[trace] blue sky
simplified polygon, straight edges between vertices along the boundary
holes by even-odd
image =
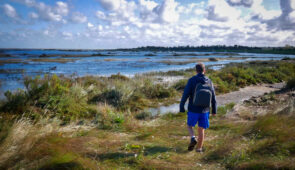
[[[218,45],[220,44],[231,45],[235,44],[253,46],[274,46],[295,45],[295,0],[138,0],[134,1],[128,0],[61,0],[57,1],[51,0],[0,0],[0,48],[58,48],[91,49],[126,48],[153,45],[159,46],[198,45]]]

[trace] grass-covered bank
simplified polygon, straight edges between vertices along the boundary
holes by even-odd
[[[83,77],[75,79],[61,76],[59,77],[55,75],[45,75],[43,78],[39,77],[31,78],[29,77],[25,79],[25,90],[19,90],[13,93],[7,91],[5,94],[7,100],[2,102],[1,109],[2,114],[25,115],[33,119],[37,119],[40,117],[57,117],[63,120],[68,121],[83,118],[92,118],[104,116],[102,112],[108,112],[107,115],[120,115],[141,111],[146,107],[158,106],[161,103],[169,103],[172,99],[175,103],[177,92],[175,89],[162,84],[154,84],[152,79],[145,77],[136,77],[131,79],[122,75],[113,75],[109,77]]]
[[[288,81],[295,78],[295,60],[289,59],[288,60],[278,61],[253,61],[246,63],[232,63],[228,64],[220,70],[216,71],[209,68],[206,73],[207,76],[212,79],[213,83],[214,83],[217,94],[228,93],[228,92],[237,90],[242,87],[258,84],[265,83],[276,83],[284,81]],[[148,73],[145,75],[156,76],[184,76],[186,79],[178,81],[173,85],[176,90],[183,90],[187,82],[187,78],[195,75],[195,71],[193,68],[191,69],[177,71],[159,72]]]
[[[1,102],[0,113],[19,116],[26,116],[33,120],[37,120],[42,117],[56,117],[64,121],[64,123],[80,119],[94,119],[108,124],[124,122],[125,117],[140,117],[140,115],[144,115],[143,110],[148,107],[156,107],[160,105],[178,102],[188,78],[196,73],[193,69],[178,71],[171,71],[163,73],[150,73],[129,78],[122,75],[113,75],[109,77],[95,77],[91,76],[76,78],[52,75],[39,76],[34,78],[27,77],[24,82],[26,89],[17,91],[13,93],[7,91],[5,94],[6,100]],[[295,68],[295,64],[294,60],[283,60],[285,61],[252,62],[240,64],[229,64],[220,70],[216,71],[208,69],[207,74],[214,83],[217,94],[227,93],[249,85],[264,83],[275,83],[284,81],[288,81],[287,86],[294,87]],[[184,79],[177,81],[172,84],[162,83],[156,83],[155,75],[167,76],[176,75],[184,76]]]

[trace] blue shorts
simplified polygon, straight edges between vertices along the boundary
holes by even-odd
[[[188,126],[192,126],[194,127],[198,122],[198,127],[203,127],[201,128],[207,129],[209,126],[209,112],[205,113],[199,113],[187,112],[187,124]]]

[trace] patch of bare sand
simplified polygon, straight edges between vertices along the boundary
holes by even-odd
[[[251,98],[252,97],[260,96],[261,95],[275,91],[284,87],[285,83],[278,83],[274,84],[264,84],[252,86],[247,86],[249,87],[242,88],[237,91],[232,92],[220,95],[217,96],[217,101],[219,106],[224,105],[230,103],[241,103],[245,100],[247,100]]]

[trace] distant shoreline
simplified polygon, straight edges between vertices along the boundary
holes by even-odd
[[[7,50],[13,50],[18,51],[23,50],[27,51],[34,50],[48,50],[69,51],[73,51],[77,52],[81,51],[133,51],[131,52],[138,51],[163,52],[168,52],[166,51],[175,52],[204,52],[235,53],[252,53],[273,54],[278,54],[295,55],[295,47],[291,46],[279,47],[256,47],[240,46],[236,45],[232,46],[217,45],[215,46],[187,46],[169,47],[153,46],[149,46],[133,48],[128,48],[106,49],[65,49],[59,48],[61,49],[43,48],[0,48],[0,53]]]

